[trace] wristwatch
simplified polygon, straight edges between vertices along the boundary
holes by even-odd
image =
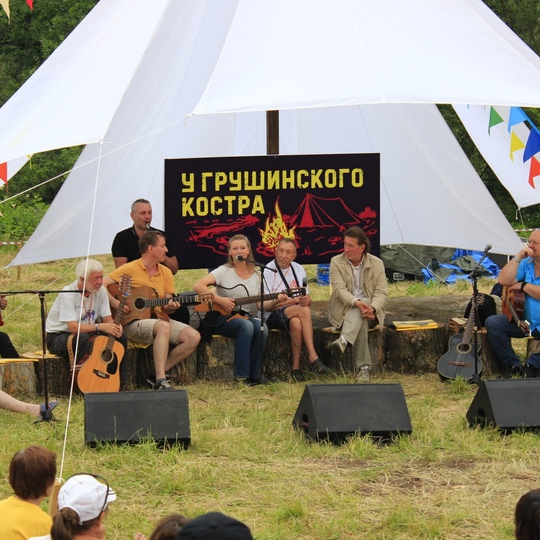
[[[524,281],[521,284],[521,291],[524,292],[524,289],[525,285],[529,284],[528,282]]]
[[[516,256],[514,256],[513,258],[514,262],[515,260],[518,264],[523,260],[521,259]]]

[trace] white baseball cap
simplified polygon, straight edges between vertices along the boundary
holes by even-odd
[[[108,485],[104,479],[98,476],[96,477],[89,474],[78,474],[69,478],[60,489],[58,495],[58,509],[69,508],[78,514],[80,524],[99,517],[103,511],[107,508],[108,503],[116,500],[116,494]]]

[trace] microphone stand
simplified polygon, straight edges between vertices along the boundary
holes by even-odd
[[[473,310],[475,320],[473,345],[474,349],[474,373],[468,383],[479,385],[481,378],[479,373],[478,364],[479,363],[478,358],[479,355],[478,350],[478,327],[480,324],[480,320],[478,312],[478,304],[477,300],[478,296],[478,272],[482,263],[486,257],[491,246],[489,246],[484,251],[482,256],[475,267],[468,276],[472,280],[473,286],[473,295],[471,305],[471,310]]]
[[[42,360],[42,375],[45,410],[40,412],[40,418],[33,423],[39,423],[45,421],[49,422],[56,420],[49,406],[49,400],[47,374],[46,343],[46,328],[45,323],[46,319],[45,310],[45,294],[60,293],[83,293],[85,290],[47,290],[43,291],[27,290],[22,291],[12,291],[0,292],[0,296],[6,296],[18,294],[37,294],[39,298],[40,302],[41,330]]]

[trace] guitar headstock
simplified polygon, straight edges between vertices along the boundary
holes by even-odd
[[[293,288],[287,289],[281,293],[286,294],[287,294],[288,297],[293,298],[306,295],[306,288],[304,287],[296,287],[298,288]]]

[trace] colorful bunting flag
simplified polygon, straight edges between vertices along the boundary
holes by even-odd
[[[511,132],[511,128],[515,125],[528,120],[527,116],[520,107],[510,107],[510,113],[508,123],[508,129],[509,134]]]
[[[534,125],[530,133],[529,137],[527,141],[523,157],[523,162],[526,162],[528,160],[538,152],[540,151],[540,134]]]
[[[513,162],[514,158],[514,153],[519,150],[525,148],[525,144],[523,142],[516,133],[512,132],[511,134],[510,145],[510,158]]]
[[[1,181],[7,184],[8,180],[8,178],[7,163],[5,162],[0,164],[0,181]]]
[[[535,184],[534,179],[536,176],[540,175],[540,162],[533,156],[531,159],[529,178],[529,183],[531,187],[535,188]]]
[[[0,0],[0,4],[3,8],[6,13],[9,21],[10,19],[10,13],[9,0]]]
[[[494,107],[491,107],[490,110],[489,124],[488,129],[488,133],[492,132],[491,131],[491,128],[496,125],[504,122],[504,120],[495,109]]]

